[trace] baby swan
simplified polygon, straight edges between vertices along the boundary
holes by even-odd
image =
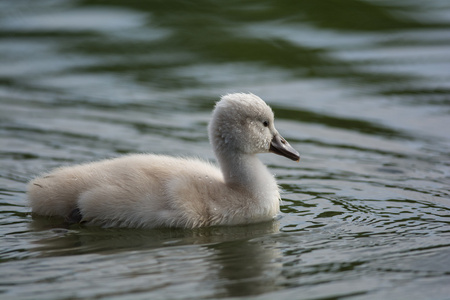
[[[194,159],[176,158],[162,155],[142,154],[129,155],[108,160],[60,168],[31,181],[28,186],[28,197],[34,214],[46,216],[60,216],[71,222],[81,222],[91,225],[107,227],[147,228],[164,227],[192,228],[205,226],[245,224],[271,220],[279,213],[279,191],[275,179],[257,157],[257,153],[272,152],[296,161],[300,159],[299,155],[277,131],[274,126],[274,116],[272,110],[262,99],[252,94],[237,93],[223,96],[215,107],[209,127],[209,137],[221,169],[209,163]]]

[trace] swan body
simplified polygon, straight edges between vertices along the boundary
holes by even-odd
[[[273,112],[265,102],[255,95],[239,93],[224,95],[215,107],[209,127],[209,137],[221,169],[210,163],[195,159],[181,158],[150,154],[137,154],[91,163],[59,168],[32,180],[28,185],[28,196],[33,214],[48,216],[58,216],[95,226],[141,228],[170,227],[192,228],[206,226],[247,224],[273,219],[279,212],[279,191],[275,179],[257,157],[257,153],[272,152],[299,161],[299,155],[279,134],[275,129]]]

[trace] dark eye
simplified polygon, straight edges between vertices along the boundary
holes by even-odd
[[[269,123],[268,121],[263,121],[263,123],[264,127],[268,127]]]

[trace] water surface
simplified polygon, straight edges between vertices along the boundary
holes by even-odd
[[[255,1],[177,1],[143,3],[139,1],[3,1],[0,9],[0,299],[216,299],[449,299],[450,289],[450,4],[446,1]],[[215,100],[229,92],[254,92],[272,106],[278,129],[303,156],[299,165],[277,155],[261,155],[283,189],[282,218],[274,222],[226,228],[136,230],[69,227],[58,219],[32,218],[26,200],[26,182],[40,173],[59,166],[141,152],[200,157],[215,161],[209,145],[206,128]]]

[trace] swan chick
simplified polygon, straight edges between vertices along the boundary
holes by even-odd
[[[255,154],[262,153],[274,153],[296,161],[300,159],[298,152],[279,134],[274,125],[274,115],[270,107],[260,98],[252,94],[236,93],[223,96],[216,104],[208,128],[210,141],[220,168],[211,163],[196,159],[174,157],[152,154],[134,154],[96,162],[58,168],[31,181],[28,185],[27,194],[33,214],[45,216],[57,216],[65,218],[69,222],[78,222],[93,226],[139,228],[173,227],[192,228],[210,226],[247,224],[271,220],[279,214],[279,189],[274,177]]]

